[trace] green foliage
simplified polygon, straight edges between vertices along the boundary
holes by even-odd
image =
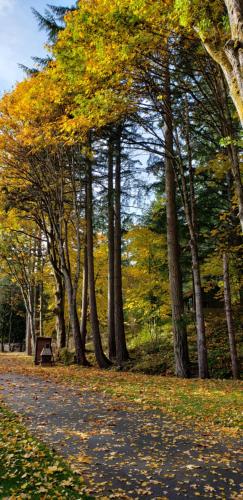
[[[128,319],[132,317],[139,322],[149,322],[158,324],[168,319],[169,315],[169,307],[168,284],[166,242],[164,236],[156,233],[146,227],[138,226],[134,226],[126,235],[126,244],[125,249],[127,257],[127,265],[124,269],[124,282],[126,283],[125,308]]]
[[[70,364],[74,363],[74,353],[69,351],[67,347],[60,349],[58,353],[58,357],[62,363],[66,366],[70,365]]]
[[[174,4],[175,6],[175,11],[179,16],[180,22],[183,27],[191,29],[197,28],[202,38],[205,38],[213,33],[220,25],[228,30],[228,18],[225,14],[225,6],[222,0],[205,1],[203,0],[175,0]]]

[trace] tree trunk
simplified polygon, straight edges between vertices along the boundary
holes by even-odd
[[[165,71],[165,86],[164,90],[165,96],[164,104],[165,114],[165,166],[166,196],[167,202],[166,206],[167,218],[167,235],[168,257],[169,274],[172,316],[174,340],[175,366],[175,372],[178,377],[188,377],[190,372],[187,338],[187,334],[184,316],[184,308],[182,286],[182,279],[180,265],[180,253],[177,221],[176,198],[176,190],[175,177],[173,165],[173,131],[170,84],[169,66],[167,62],[167,67]]]
[[[81,335],[84,347],[84,349],[86,344],[87,330],[87,324],[88,302],[88,265],[87,244],[87,233],[85,229],[84,255],[83,274],[82,295],[81,317]]]
[[[2,328],[1,341],[1,352],[4,353],[4,333]]]
[[[35,285],[34,285],[30,287],[30,290],[28,294],[28,304],[29,322],[31,339],[32,351],[33,352],[35,351],[36,337],[36,318],[35,297],[35,292],[36,288]]]
[[[243,4],[242,0],[224,0],[227,8],[230,23],[231,31],[231,40],[226,44],[225,49],[227,55],[230,62],[231,62],[235,77],[237,81],[242,101],[243,103],[243,76],[242,72],[243,68]]]
[[[82,294],[81,317],[81,334],[83,342],[84,348],[86,344],[87,330],[87,326],[88,304],[88,263],[87,240],[87,176],[86,174],[85,183],[85,217],[84,240],[84,252],[83,275]]]
[[[241,228],[243,233],[243,187],[241,177],[238,148],[235,144],[235,133],[232,121],[231,112],[229,107],[227,90],[225,80],[223,76],[222,71],[219,71],[218,84],[217,86],[219,90],[219,97],[217,96],[219,100],[220,109],[222,109],[224,113],[220,113],[221,119],[221,124],[222,136],[231,138],[231,143],[227,147],[227,153],[231,166],[231,170],[234,180],[235,190],[238,202],[239,210],[239,217]]]
[[[231,169],[234,179],[235,189],[238,201],[239,211],[239,216],[241,227],[242,233],[243,231],[243,188],[242,184],[240,168],[239,159],[237,148],[234,144],[231,144],[228,148],[228,155],[231,162]]]
[[[243,45],[243,5],[242,0],[224,0],[228,13],[231,31],[231,39],[222,47],[218,41],[208,40],[202,40],[203,44],[210,55],[220,66],[226,79],[229,89],[231,97],[234,103],[243,127]]]
[[[129,359],[126,343],[124,321],[123,302],[122,279],[122,262],[121,247],[122,243],[121,236],[121,128],[118,127],[117,135],[115,145],[115,193],[114,200],[115,204],[114,207],[115,215],[114,238],[114,316],[115,328],[116,350],[116,358],[118,363],[121,364]]]
[[[11,347],[12,331],[12,317],[13,313],[11,308],[9,320],[9,333],[8,338],[9,348],[9,352],[11,352]]]
[[[200,271],[199,259],[198,254],[197,242],[192,236],[191,238],[190,245],[192,258],[193,280],[194,284],[195,298],[196,326],[197,330],[197,346],[198,358],[199,378],[205,379],[209,377],[208,367],[207,352],[204,315],[203,306],[202,289]]]
[[[42,233],[39,229],[39,238],[37,244],[37,259],[36,263],[37,279],[35,293],[35,311],[36,331],[39,336],[43,336],[43,263],[42,240]]]
[[[96,295],[95,286],[94,264],[93,251],[93,207],[92,184],[92,166],[91,162],[89,158],[87,158],[87,242],[88,264],[88,277],[89,295],[90,317],[94,346],[95,354],[97,362],[100,368],[108,368],[111,363],[105,355],[103,351],[100,334],[99,321],[97,311]]]
[[[62,348],[66,347],[67,339],[66,331],[65,312],[65,286],[64,277],[61,268],[61,260],[58,254],[56,245],[54,240],[49,235],[48,245],[47,249],[50,261],[53,271],[55,278],[56,289],[55,291],[56,307],[55,305],[56,324],[57,344],[58,348]]]
[[[30,320],[30,316],[27,310],[26,312],[26,333],[25,337],[26,341],[26,354],[29,356],[33,355],[32,354],[32,348],[31,335]]]
[[[67,293],[69,312],[70,323],[74,341],[75,349],[77,364],[80,364],[84,366],[88,365],[85,355],[84,348],[81,336],[80,327],[77,311],[76,298],[71,281],[71,279],[65,272],[65,277]]]
[[[237,356],[237,352],[235,334],[234,330],[232,310],[231,295],[229,268],[228,256],[226,252],[224,252],[223,257],[223,266],[224,288],[224,296],[225,310],[227,325],[229,340],[232,369],[233,379],[240,379],[239,366]]]
[[[43,336],[43,281],[41,281],[39,285],[39,332],[40,336]]]
[[[56,286],[56,290],[55,294],[56,298],[56,306],[55,308],[56,320],[57,342],[58,348],[62,348],[66,347],[66,336],[65,313],[65,289],[62,276],[57,273],[55,273]]]
[[[189,109],[188,102],[186,98],[185,115],[185,136],[188,156],[189,190],[184,170],[183,161],[180,153],[179,165],[181,181],[182,201],[190,236],[190,245],[192,261],[193,285],[197,335],[197,346],[198,358],[199,378],[209,378],[206,341],[205,324],[203,306],[203,301],[201,281],[198,245],[196,211],[196,207],[194,183],[194,175],[191,144],[190,132]],[[178,141],[178,148],[179,146],[179,139]]]
[[[116,349],[115,326],[115,305],[114,301],[115,297],[114,278],[114,197],[113,174],[113,170],[114,148],[113,137],[109,138],[108,151],[108,333],[109,355],[110,359],[116,358]]]
[[[9,325],[8,339],[9,347],[9,352],[11,352],[11,346],[12,330],[12,313],[13,315],[12,306],[12,293],[10,288],[10,308]]]

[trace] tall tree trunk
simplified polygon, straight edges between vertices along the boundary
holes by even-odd
[[[199,262],[197,242],[195,238],[192,234],[190,244],[192,259],[193,276],[195,295],[196,326],[197,330],[197,346],[198,358],[199,378],[208,378],[209,376],[208,366],[207,351],[206,341],[205,324],[203,306],[202,288],[201,283],[200,266]]]
[[[232,369],[233,378],[236,379],[240,378],[239,367],[237,356],[237,352],[235,335],[234,328],[232,311],[231,294],[230,280],[229,271],[229,265],[228,256],[226,252],[224,252],[223,257],[223,266],[224,288],[224,296],[225,310],[227,325],[229,340],[230,350]]]
[[[31,338],[32,352],[36,351],[35,350],[36,338],[36,321],[35,292],[36,288],[35,285],[31,286],[30,284],[30,290],[28,293],[28,304],[29,318],[30,332]]]
[[[40,335],[39,330],[39,290],[39,286],[36,282],[34,286],[33,284],[33,300],[32,305],[33,309],[33,313],[34,327],[33,325],[34,337],[35,337]]]
[[[178,377],[188,377],[190,373],[186,326],[184,315],[184,308],[182,286],[182,279],[180,265],[180,254],[177,219],[176,196],[176,190],[175,175],[173,165],[173,134],[172,113],[170,83],[169,64],[167,61],[167,66],[165,72],[165,83],[164,88],[165,98],[164,102],[165,116],[165,170],[166,192],[167,232],[168,260],[169,270],[170,292],[171,298],[172,316],[174,340],[175,366],[175,372]]]
[[[9,347],[9,352],[11,352],[11,346],[12,330],[12,313],[13,315],[12,306],[12,293],[10,288],[10,308],[9,325],[8,339]]]
[[[43,336],[43,300],[43,282],[42,280],[39,284],[39,332],[40,336]]]
[[[87,334],[87,325],[88,303],[88,265],[87,244],[87,237],[86,240],[84,248],[84,256],[83,273],[82,294],[81,318],[81,334],[83,342],[84,347],[85,349]]]
[[[77,281],[76,279],[78,270],[80,269],[76,268],[76,275],[73,279],[70,260],[69,254],[68,237],[67,223],[65,221],[64,226],[64,237],[60,234],[59,230],[56,230],[56,237],[58,242],[59,256],[61,267],[61,272],[64,280],[65,288],[67,294],[68,308],[70,324],[74,342],[77,363],[85,366],[89,365],[89,364],[86,358],[80,330],[80,326],[77,311]],[[79,249],[77,249],[77,260],[80,256],[79,253]]]
[[[86,344],[87,330],[87,325],[88,303],[88,263],[87,240],[87,177],[86,175],[85,184],[85,218],[84,241],[84,252],[83,275],[82,294],[81,317],[81,334],[83,342],[84,348]]]
[[[100,368],[105,368],[109,367],[111,363],[105,355],[103,351],[100,334],[98,314],[97,311],[96,295],[95,286],[94,264],[93,249],[93,207],[92,184],[92,165],[91,160],[87,157],[87,225],[87,241],[88,263],[88,274],[89,296],[90,317],[94,346],[95,354],[97,362]]]
[[[114,301],[115,299],[114,276],[114,190],[113,181],[114,171],[113,173],[114,165],[114,138],[110,137],[108,145],[108,335],[109,355],[110,359],[116,358],[116,349],[115,326],[115,305]]]
[[[86,345],[87,331],[87,326],[88,304],[88,263],[87,240],[87,176],[86,174],[85,183],[85,217],[84,240],[84,252],[83,259],[84,257],[83,267],[83,271],[82,294],[81,317],[81,334],[83,342],[84,349]]]
[[[26,332],[25,336],[26,348],[26,354],[29,356],[31,356],[33,351],[32,350],[31,332],[30,321],[30,316],[28,311],[26,309]]]
[[[237,147],[233,144],[231,144],[228,148],[228,155],[231,162],[231,169],[234,179],[235,189],[238,201],[239,211],[239,217],[242,233],[243,231],[243,188],[242,184],[240,168],[238,152]]]
[[[55,297],[56,295],[56,306],[55,308],[56,320],[57,342],[58,348],[62,348],[66,347],[66,336],[65,313],[65,289],[63,281],[61,274],[55,272],[56,288]]]
[[[188,161],[189,185],[189,191],[182,159],[180,154],[179,166],[181,179],[182,201],[190,236],[190,245],[192,261],[193,285],[194,291],[197,337],[198,366],[199,370],[199,378],[208,378],[209,376],[207,354],[206,338],[202,290],[198,246],[197,226],[196,213],[196,206],[194,184],[194,173],[192,159],[192,154],[190,132],[189,109],[188,102],[186,98],[185,115],[185,136],[187,149]]]
[[[65,312],[65,294],[66,296],[64,277],[61,268],[61,260],[59,255],[58,255],[56,243],[53,236],[53,232],[51,238],[47,233],[47,238],[49,236],[47,249],[50,261],[53,271],[55,279],[55,295],[56,303],[55,307],[56,323],[57,345],[59,349],[66,347],[67,339],[66,331]]]
[[[39,336],[43,336],[43,263],[42,240],[42,234],[41,230],[39,230],[37,246],[36,251],[37,252],[36,259],[36,266],[37,276],[35,292],[35,311],[36,331]]]
[[[121,127],[118,127],[116,140],[115,143],[115,182],[114,205],[115,216],[114,237],[114,316],[115,328],[116,350],[116,358],[118,363],[120,364],[129,359],[126,343],[125,329],[124,324],[123,299],[122,280],[122,261],[121,248],[122,244],[121,233]]]
[[[85,352],[82,339],[81,337],[80,326],[77,311],[76,299],[76,295],[73,289],[71,278],[69,277],[67,272],[65,272],[65,278],[67,294],[68,302],[69,313],[70,323],[74,341],[77,364],[82,364],[80,365],[86,366],[88,363],[86,359]]]
[[[12,317],[13,313],[12,308],[10,312],[9,323],[9,333],[8,337],[9,347],[9,352],[11,352],[11,347],[12,331]]]

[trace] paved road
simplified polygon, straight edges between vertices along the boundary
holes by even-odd
[[[1,395],[11,409],[23,415],[27,426],[31,431],[68,460],[76,470],[80,470],[88,486],[86,490],[97,498],[140,499],[192,499],[196,498],[241,499],[242,469],[240,459],[240,443],[232,439],[221,443],[219,438],[208,433],[199,435],[195,429],[185,429],[172,419],[156,411],[145,411],[135,404],[118,402],[94,391],[82,391],[39,378],[12,374],[0,375]]]

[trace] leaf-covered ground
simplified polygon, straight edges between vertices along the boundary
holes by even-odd
[[[63,460],[30,435],[25,428],[18,417],[9,411],[2,403],[0,406],[0,473],[1,477],[0,486],[0,498],[13,499],[51,499],[56,498],[65,499],[81,499],[89,498],[83,492],[85,488],[80,476],[75,473],[65,464]]]
[[[122,372],[117,372],[113,370],[101,371],[95,368],[83,368],[75,366],[57,366],[49,368],[34,367],[32,359],[24,355],[12,354],[0,354],[0,372],[11,372],[37,375],[52,380],[74,385],[81,389],[86,389],[105,393],[121,400],[129,400],[134,401],[143,408],[161,409],[165,413],[189,425],[193,424],[204,429],[214,430],[218,432],[237,436],[243,428],[242,412],[243,406],[243,382],[230,380],[183,380],[172,377],[155,376]]]
[[[144,377],[112,372],[100,374],[97,370],[83,370],[75,367],[47,369],[33,368],[19,356],[0,356],[0,383],[2,396],[11,408],[24,416],[24,421],[30,430],[71,463],[73,469],[83,476],[88,487],[88,493],[98,498],[141,499],[213,498],[224,499],[241,499],[241,452],[239,434],[240,384],[208,382],[204,385],[196,381],[186,382],[158,377]],[[228,411],[234,409],[232,423],[235,427],[227,427],[227,433],[223,435],[214,429],[225,431],[225,425],[211,424],[209,420],[216,420],[216,408],[212,405],[216,393],[216,404],[228,404]],[[196,418],[201,410],[206,423],[195,426]],[[183,400],[187,406],[186,418],[182,421],[183,409]],[[160,406],[161,412],[155,404],[156,396],[161,397]],[[229,436],[228,429],[234,430],[235,437]],[[160,387],[163,383],[166,387],[160,393]],[[202,387],[207,389],[203,398]],[[113,393],[112,399],[107,389]],[[15,369],[12,360],[16,360]],[[221,409],[218,405],[218,416]]]
[[[88,487],[88,493],[104,500],[110,498],[145,500],[150,499],[205,498],[240,498],[240,443],[232,438],[221,440],[212,432],[205,431],[200,433],[184,426],[159,411],[142,410],[137,403],[116,401],[96,391],[89,391],[70,388],[48,380],[24,375],[11,374],[0,375],[3,397],[11,408],[25,416],[24,420],[30,431],[46,442],[67,460],[78,473],[82,474]]]

